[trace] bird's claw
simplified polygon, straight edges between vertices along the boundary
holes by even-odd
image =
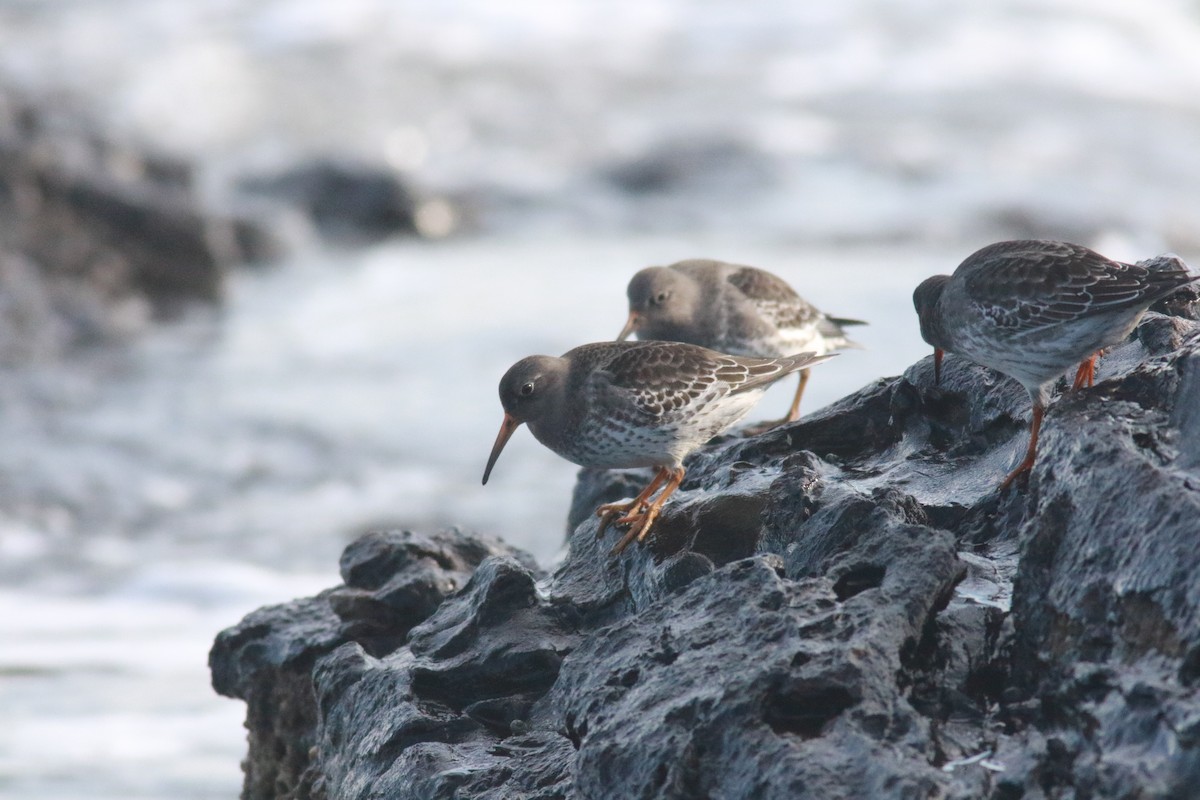
[[[617,555],[624,551],[631,542],[636,541],[642,543],[646,539],[654,523],[659,515],[659,509],[651,507],[638,514],[631,514],[617,520],[617,524],[628,524],[629,528],[626,533],[611,551],[611,555]]]
[[[999,491],[1003,492],[1009,488],[1020,476],[1027,474],[1029,470],[1027,469],[1018,468],[1009,474],[999,486]]]
[[[596,510],[596,514],[601,520],[596,536],[600,538],[611,524],[615,521],[619,525],[626,524],[639,517],[645,504],[635,500],[624,503],[616,503],[601,505]]]

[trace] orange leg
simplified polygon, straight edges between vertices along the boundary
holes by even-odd
[[[632,501],[625,503],[616,503],[600,505],[596,510],[596,515],[602,518],[597,533],[597,538],[601,537],[614,517],[625,515],[634,515],[647,505],[649,499],[668,476],[669,470],[661,466],[653,479],[641,493]]]
[[[1025,457],[1015,470],[1006,477],[1000,487],[1001,491],[1007,489],[1017,477],[1030,471],[1034,463],[1040,429],[1045,411],[1041,403],[1035,400],[1033,407],[1033,412],[1029,446]]]
[[[780,425],[796,421],[800,416],[799,409],[802,396],[812,370],[807,368],[800,371],[799,384],[788,414],[785,418],[759,423],[745,429],[746,435],[757,435],[772,429]]]
[[[669,474],[669,478],[658,497],[640,514],[631,514],[618,520],[619,523],[629,523],[631,527],[626,534],[611,551],[612,556],[619,554],[635,539],[639,542],[644,541],[658,517],[666,500],[680,485],[686,472],[682,466],[674,469],[663,468],[663,474]]]
[[[805,368],[800,371],[799,378],[799,384],[787,417],[782,422],[792,422],[797,420],[800,416],[799,412],[801,399],[803,393],[811,374],[811,368]]]
[[[940,385],[941,370],[942,362],[944,358],[945,351],[943,349],[935,347],[934,354],[935,385]]]
[[[1094,385],[1095,371],[1096,360],[1105,352],[1101,349],[1079,364],[1072,388],[1074,390],[1079,390],[1085,387],[1090,388]]]

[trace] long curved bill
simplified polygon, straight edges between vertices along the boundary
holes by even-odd
[[[631,311],[625,325],[617,337],[616,341],[623,341],[635,331],[640,323],[640,318],[637,311]]]
[[[489,457],[481,483],[486,484],[494,465],[507,442],[522,422],[506,412]]]

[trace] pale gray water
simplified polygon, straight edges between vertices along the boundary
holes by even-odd
[[[0,375],[0,794],[4,797],[235,797],[240,781],[242,705],[212,695],[204,659],[213,634],[254,608],[334,584],[338,552],[356,532],[382,522],[428,528],[455,523],[501,535],[549,562],[557,551],[575,470],[519,431],[484,488],[478,480],[501,417],[495,383],[516,358],[614,336],[624,320],[624,284],[637,267],[702,255],[771,268],[826,311],[872,321],[854,334],[868,349],[849,352],[815,371],[805,408],[814,409],[924,356],[908,294],[924,275],[950,269],[975,247],[1034,222],[1128,259],[1169,248],[1200,250],[1200,31],[1193,6],[1181,2],[895,3],[785,4],[722,2],[535,3],[235,0],[35,3],[0,1],[0,73],[25,85],[70,87],[116,127],[202,158],[206,191],[219,202],[225,176],[248,166],[286,163],[299,154],[328,151],[386,158],[433,187],[475,195],[484,206],[480,231],[439,242],[396,242],[346,253],[308,245],[276,270],[234,276],[226,309],[158,329],[132,347]],[[667,191],[630,194],[609,176],[639,154],[699,144],[718,154]],[[752,417],[780,417],[791,386],[773,390]]]

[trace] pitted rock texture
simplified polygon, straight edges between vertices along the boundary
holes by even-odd
[[[1095,388],[1059,396],[1047,415],[1038,461],[1029,479],[1002,493],[997,487],[1027,444],[1028,396],[1015,382],[961,359],[947,358],[941,387],[933,386],[930,358],[797,422],[754,437],[727,436],[697,453],[649,544],[610,557],[619,529],[597,536],[596,504],[632,495],[650,473],[583,471],[576,489],[568,556],[547,575],[518,553],[462,535],[379,534],[350,546],[342,566],[348,586],[252,615],[219,638],[211,660],[218,691],[249,700],[251,753],[244,797],[401,798],[984,798],[993,799],[1200,798],[1200,339],[1196,293],[1183,293],[1146,318],[1130,340],[1101,359]],[[286,776],[287,795],[260,779],[272,769]],[[458,557],[422,555],[433,543]]]
[[[308,599],[260,609],[218,636],[208,658],[216,692],[246,701],[248,709],[249,753],[243,764],[245,775],[243,797],[278,798],[311,797],[317,773],[311,770],[311,750],[319,740],[317,699],[313,690],[313,672],[319,660],[348,642],[365,657],[368,652],[383,655],[399,648],[411,629],[442,608],[442,601],[467,585],[479,565],[491,557],[503,557],[530,578],[537,569],[532,559],[491,538],[450,530],[428,535],[391,531],[370,533],[348,546],[341,559],[340,568],[344,584]]]

